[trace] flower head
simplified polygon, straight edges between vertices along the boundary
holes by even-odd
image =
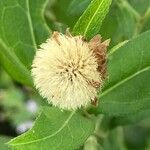
[[[65,35],[57,32],[54,32],[51,38],[49,38],[46,42],[41,45],[39,50],[36,53],[32,66],[32,75],[34,79],[34,83],[36,87],[39,91],[42,96],[47,99],[47,101],[60,108],[65,109],[76,109],[82,106],[86,106],[89,102],[94,101],[97,94],[97,89],[102,86],[102,80],[104,80],[106,67],[105,68],[106,57],[105,52],[106,48],[109,44],[108,40],[102,43],[101,42],[101,37],[98,35],[93,38],[90,42],[86,42],[82,36],[76,36],[74,37],[69,33]]]

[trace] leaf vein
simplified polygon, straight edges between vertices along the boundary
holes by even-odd
[[[60,128],[54,133],[50,135],[40,139],[38,139],[24,143],[12,144],[10,142],[10,145],[16,145],[14,146],[20,145],[24,145],[33,143],[38,142],[49,139],[50,138],[56,135],[60,132],[66,127],[68,123],[71,119],[75,113],[75,111],[73,111],[69,116],[68,118]],[[12,142],[13,142],[13,141],[12,140]]]
[[[29,0],[26,0],[27,10],[27,16],[29,24],[29,29],[30,27],[31,34],[33,45],[36,51],[37,47],[37,46],[34,33],[33,25],[31,17],[29,4]]]
[[[84,32],[84,36],[85,36],[91,23],[95,17],[97,13],[104,1],[105,0],[102,0],[97,9],[93,15],[86,28]]]
[[[107,94],[108,93],[122,84],[133,78],[141,73],[146,71],[150,69],[150,66],[148,66],[144,68],[139,71],[138,71],[131,75],[127,77],[121,81],[112,86],[104,91],[100,96],[100,98]]]

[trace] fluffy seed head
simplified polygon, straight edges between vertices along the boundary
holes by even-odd
[[[97,89],[102,86],[102,81],[105,75],[105,61],[106,63],[105,52],[106,48],[110,42],[108,40],[102,43],[101,42],[101,37],[98,35],[93,38],[89,43],[84,40],[82,36],[77,36],[73,37],[70,33],[64,35],[57,32],[54,32],[51,38],[49,38],[46,42],[41,45],[39,50],[36,53],[32,66],[32,74],[36,88],[37,88],[42,96],[47,99],[47,101],[58,107],[62,109],[76,109],[82,106],[86,106],[90,101],[94,101],[97,94]]]

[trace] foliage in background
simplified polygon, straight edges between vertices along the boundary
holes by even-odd
[[[26,120],[34,118],[34,115],[29,113],[26,109],[24,100],[32,96],[41,99],[34,92],[30,70],[31,65],[35,52],[39,45],[50,35],[51,31],[56,30],[63,32],[69,27],[74,34],[81,34],[85,36],[89,39],[96,34],[100,33],[104,39],[111,38],[111,44],[108,53],[108,77],[102,91],[99,95],[99,103],[98,107],[88,107],[88,116],[81,110],[76,112],[60,111],[58,108],[48,107],[46,103],[42,103],[43,108],[32,129],[24,134],[14,139],[9,142],[13,149],[46,149],[50,148],[53,149],[71,150],[76,148],[87,150],[128,150],[146,150],[150,149],[150,120],[148,118],[150,114],[150,58],[150,0],[114,0],[110,6],[111,0],[64,0],[38,0],[34,1],[30,0],[25,0],[21,1],[15,0],[0,0],[0,62],[6,71],[10,74],[12,78],[21,83],[21,85],[2,75],[0,81],[0,99],[1,97],[0,106],[5,109],[2,111],[4,115],[14,126]],[[41,105],[41,101],[37,100],[37,104]],[[23,89],[27,89],[27,94]],[[3,149],[8,149],[5,145]],[[3,141],[0,137],[0,142]],[[27,85],[32,87],[25,87]]]

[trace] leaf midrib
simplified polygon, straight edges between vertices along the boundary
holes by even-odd
[[[148,66],[140,70],[129,76],[125,78],[119,82],[115,84],[109,88],[104,91],[100,96],[100,98],[101,98],[107,94],[107,93],[111,92],[111,91],[124,83],[133,78],[141,73],[150,69],[150,66]]]
[[[56,135],[64,129],[68,124],[71,119],[75,113],[75,111],[73,111],[69,116],[68,118],[58,130],[52,134],[48,136],[44,137],[40,139],[35,140],[24,143],[11,144],[11,142],[13,142],[13,140],[17,140],[15,139],[14,139],[11,141],[10,142],[9,144],[15,146],[20,145],[24,145],[33,143],[38,142],[49,139],[50,138]]]
[[[102,0],[95,12],[88,24],[85,30],[83,35],[86,36],[87,32],[88,29],[91,23],[95,17],[97,13],[104,1],[105,0]]]
[[[16,56],[13,52],[12,50],[11,52],[7,49],[10,49],[5,43],[2,39],[0,39],[0,43],[4,49],[5,50],[1,49],[5,55],[5,56],[9,56],[10,60],[11,60],[15,63],[13,64],[17,64],[15,65],[18,66],[20,69],[22,73],[27,74],[28,70],[27,69],[21,62],[18,58],[17,56],[16,58]]]
[[[29,4],[29,0],[26,0],[27,12],[27,16],[29,24],[29,26],[31,34],[33,45],[35,49],[36,52],[37,46],[34,33],[33,25],[31,17]]]

